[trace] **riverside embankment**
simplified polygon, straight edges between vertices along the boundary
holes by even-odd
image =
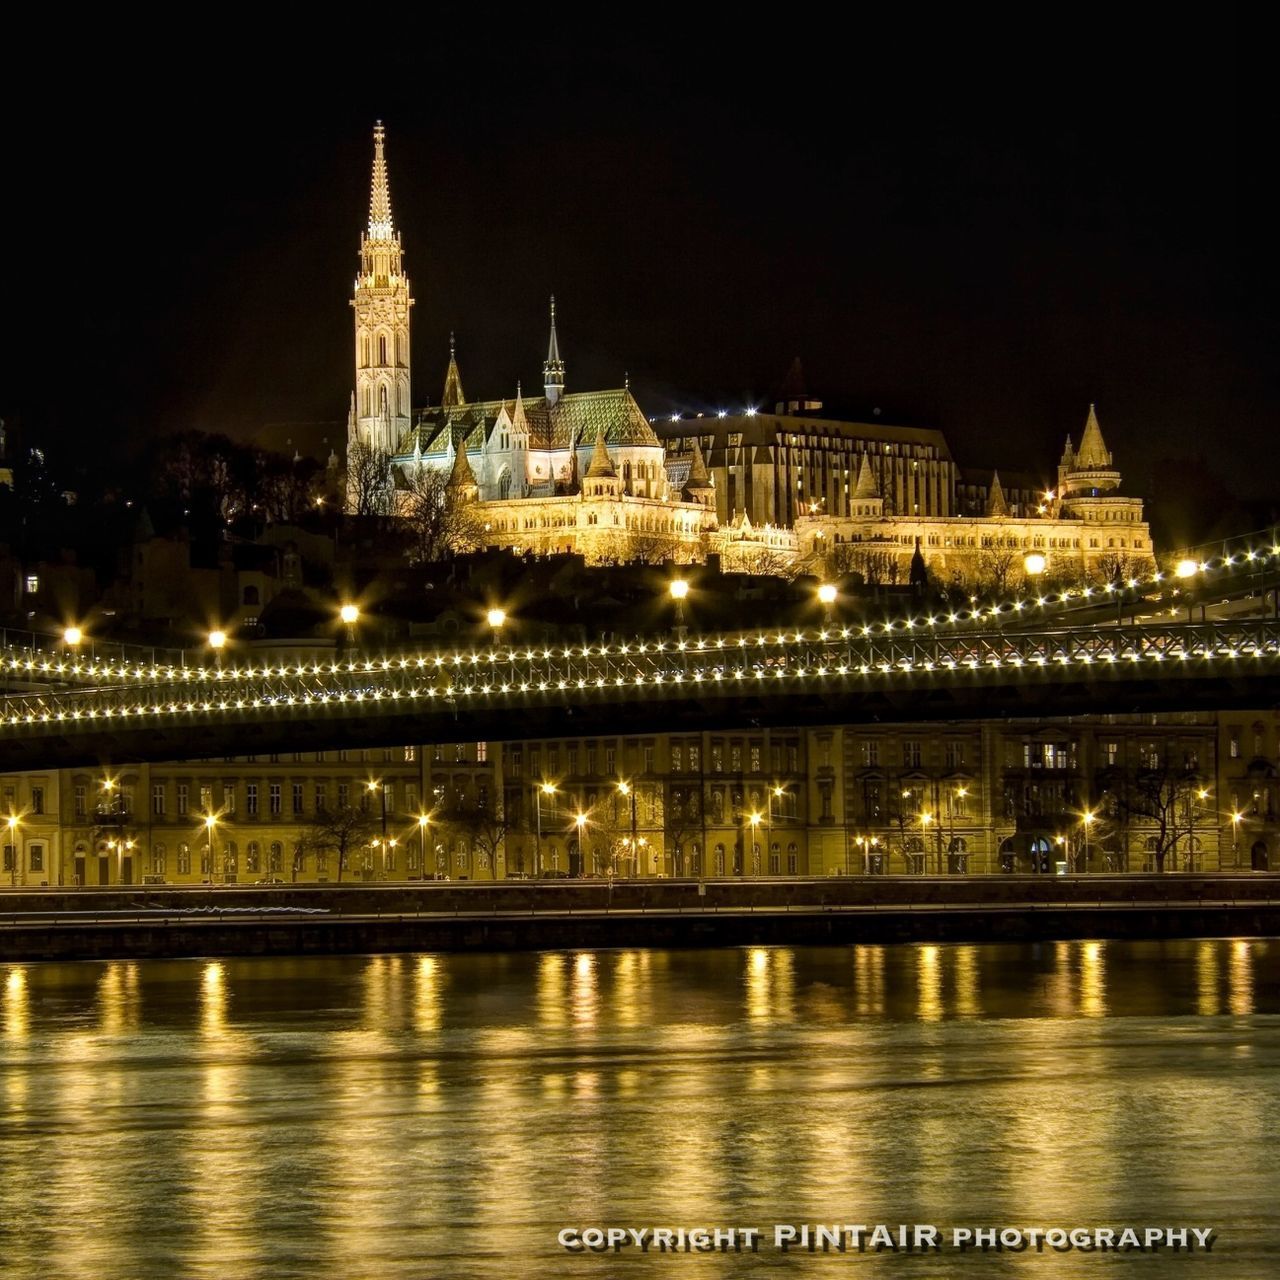
[[[1050,939],[1280,935],[1280,879],[1270,876],[1092,875],[1073,877],[857,877],[816,880],[692,880],[375,884],[12,890],[0,892],[0,960],[175,956],[558,949],[569,947],[667,947],[915,941],[1020,941]]]

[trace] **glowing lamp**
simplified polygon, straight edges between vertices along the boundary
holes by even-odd
[[[227,638],[224,631],[215,629],[209,633],[208,642],[210,647],[216,650],[220,650],[225,646]]]
[[[81,628],[73,625],[68,627],[64,630],[63,637],[65,643],[71,646],[76,646],[80,644],[83,638],[83,634]]]
[[[684,579],[679,578],[673,580],[669,585],[669,591],[672,598],[679,601],[687,598],[689,590],[689,583]]]
[[[837,595],[837,589],[835,585],[830,583],[822,583],[818,589],[818,597],[821,603],[825,605],[831,605],[836,601]]]
[[[1179,560],[1175,568],[1175,575],[1180,579],[1188,579],[1194,576],[1199,570],[1199,563],[1192,559],[1188,558]]]
[[[495,607],[488,610],[486,617],[489,626],[496,630],[500,628],[504,625],[506,618],[506,614],[503,609]]]
[[[1044,573],[1047,567],[1047,559],[1041,552],[1031,552],[1024,557],[1024,568],[1027,575],[1036,576]]]
[[[357,606],[348,602],[341,607],[339,617],[344,624],[351,625],[355,624],[359,620],[360,612]]]

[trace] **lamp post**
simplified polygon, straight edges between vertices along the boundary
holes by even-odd
[[[367,788],[370,793],[377,792],[380,798],[381,826],[381,843],[384,874],[386,867],[387,830],[386,792],[381,778],[368,781]]]
[[[1232,824],[1233,862],[1237,870],[1239,866],[1239,827],[1243,815],[1238,811],[1233,811],[1230,816]]]
[[[216,815],[209,814],[204,817],[204,823],[206,830],[207,845],[209,852],[209,868],[210,884],[215,883],[215,848],[216,828],[218,820]]]
[[[1185,589],[1187,597],[1187,623],[1193,622],[1194,599],[1190,587],[1190,580],[1199,573],[1201,566],[1197,561],[1189,558],[1183,558],[1177,562],[1174,572],[1177,578],[1187,584]]]
[[[686,631],[684,609],[684,604],[689,592],[689,582],[682,578],[677,578],[670,581],[668,589],[675,606],[674,625],[675,633],[679,639],[683,639]]]
[[[1082,864],[1081,871],[1088,867],[1089,850],[1089,839],[1091,828],[1096,816],[1092,811],[1087,810],[1082,814],[1083,842],[1082,855],[1081,860]]]
[[[630,800],[631,835],[630,844],[630,850],[633,861],[636,857],[637,845],[637,825],[636,790],[634,786],[625,780],[620,780],[617,785],[619,793]]]
[[[68,626],[64,629],[63,636],[64,643],[69,647],[74,648],[80,645],[84,638],[82,630],[79,626],[73,624]]]
[[[487,611],[486,620],[491,630],[491,641],[496,647],[500,641],[501,630],[505,623],[507,616],[505,611],[499,607],[492,607]]]
[[[1195,871],[1196,839],[1195,834],[1195,822],[1198,804],[1207,800],[1209,793],[1208,789],[1201,787],[1195,791],[1189,802],[1189,845],[1187,863],[1187,869],[1190,874]]]
[[[938,854],[938,871],[941,875],[941,823],[934,823],[934,815],[927,810],[923,810],[920,815],[922,838],[922,843],[927,849],[927,831],[932,824],[935,828]],[[922,853],[922,867],[926,855]]]
[[[10,814],[7,819],[8,833],[10,852],[11,883],[15,886],[17,881],[17,868],[19,857],[19,845],[18,832],[20,825],[20,820],[17,815]]]
[[[753,874],[758,874],[758,830],[762,815],[753,811],[749,816],[749,822],[751,830],[752,858],[752,866]]]
[[[586,851],[584,845],[586,827],[588,819],[586,813],[578,812],[574,818],[574,824],[579,854],[579,866],[584,869],[586,865]]]
[[[537,879],[541,873],[541,845],[542,833],[541,800],[544,795],[551,796],[555,794],[557,789],[553,783],[544,780],[535,790],[535,802],[537,818],[536,825],[536,839],[534,865],[534,878]]]
[[[837,587],[831,583],[823,582],[818,588],[818,598],[824,607],[824,620],[826,625],[831,626],[834,621],[834,609],[837,599]]]
[[[360,616],[360,610],[355,604],[347,602],[342,605],[339,612],[340,619],[346,628],[346,641],[349,646],[354,647],[356,640],[356,625]]]
[[[418,823],[420,846],[420,866],[422,878],[426,879],[426,868],[425,845],[426,833],[430,820],[429,815],[421,813],[418,817]]]
[[[785,788],[780,784],[772,787],[768,790],[766,798],[767,802],[767,828],[766,843],[768,847],[766,851],[770,857],[772,854],[772,838],[773,824],[772,801],[775,797],[781,799],[785,792]]]
[[[208,636],[208,641],[209,647],[215,651],[220,651],[225,647],[227,640],[226,633],[220,629],[213,629]]]

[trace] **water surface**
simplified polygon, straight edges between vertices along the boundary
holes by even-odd
[[[1213,1277],[1280,1275],[1280,1185],[1273,1173],[1280,1117],[1280,941],[1197,941],[609,952],[0,965],[0,1275],[7,1277],[423,1277],[963,1275],[1157,1276],[1194,1269]],[[1199,1225],[1219,1230],[1210,1258],[1095,1254],[787,1255],[569,1256],[555,1242],[561,1227],[753,1225],[872,1222],[1033,1226]]]

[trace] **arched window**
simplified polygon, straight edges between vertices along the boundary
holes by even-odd
[[[769,860],[769,874],[776,875],[780,874],[781,864],[781,851],[779,843],[775,842],[770,845]]]
[[[152,873],[158,875],[163,875],[166,871],[166,849],[164,843],[158,843],[153,846],[152,855]]]
[[[363,335],[361,339],[360,356],[360,363],[361,367],[368,367],[370,360],[370,345],[368,335]]]
[[[797,873],[798,865],[798,849],[795,842],[789,842],[787,849],[787,873],[793,875]]]
[[[510,472],[504,470],[499,479],[499,492],[501,500],[507,500],[510,494],[511,478]]]
[[[385,335],[379,335],[378,341],[379,345],[379,366],[385,366],[388,364],[387,353],[387,339]]]
[[[177,850],[177,873],[180,875],[189,875],[191,871],[190,845],[184,842],[179,844]]]
[[[260,845],[255,841],[251,841],[248,845],[247,850],[246,871],[251,874],[257,874],[260,870]]]
[[[280,842],[272,842],[269,851],[269,861],[268,868],[269,872],[276,874],[280,873],[282,869],[282,858],[283,850]]]
[[[243,589],[242,603],[245,605],[251,605],[256,606],[260,604],[260,595],[259,588],[255,585],[246,585]]]
[[[713,872],[714,876],[723,876],[725,872],[726,854],[724,845],[718,843],[715,847],[714,853]]]

